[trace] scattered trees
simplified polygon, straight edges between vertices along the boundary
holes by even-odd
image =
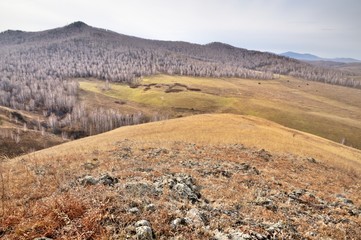
[[[345,73],[315,66],[285,57],[274,54],[248,50],[234,47],[221,43],[212,43],[205,45],[192,44],[184,42],[173,42],[149,40],[131,37],[100,29],[93,28],[84,24],[79,26],[72,24],[66,27],[37,33],[32,33],[13,31],[8,31],[0,34],[0,78],[12,77],[24,79],[46,80],[49,78],[62,80],[73,78],[92,77],[112,82],[121,82],[132,84],[141,76],[159,73],[211,77],[235,77],[261,79],[271,79],[276,74],[285,74],[312,80],[354,87],[360,87],[360,82],[349,79]]]
[[[137,84],[141,76],[160,73],[195,76],[214,77],[234,77],[260,79],[271,79],[279,74],[285,74],[311,80],[353,87],[361,88],[361,81],[349,79],[345,73],[315,66],[269,53],[264,53],[237,48],[221,43],[213,43],[205,45],[192,44],[183,42],[172,42],[148,40],[127,36],[108,31],[93,28],[83,24],[72,24],[65,27],[42,32],[32,33],[17,31],[7,31],[0,34],[0,105],[22,110],[42,112],[48,119],[48,124],[54,131],[68,127],[80,129],[89,135],[107,131],[123,125],[138,124],[141,120],[142,114],[126,115],[111,110],[97,109],[91,112],[85,111],[84,106],[77,104],[77,96],[79,87],[76,78],[92,77],[105,80],[104,90],[110,89],[110,82],[121,82],[133,85]],[[39,126],[39,130],[45,127]]]

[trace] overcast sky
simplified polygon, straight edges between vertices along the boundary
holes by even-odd
[[[361,59],[361,0],[177,0],[61,0],[0,0],[0,31],[13,30],[38,31],[63,26],[76,21],[82,21],[92,26],[109,29],[121,33],[146,38],[166,40],[180,40],[203,44],[215,41],[224,42],[239,47],[250,49],[279,53],[287,51],[316,54],[322,57],[350,57]]]

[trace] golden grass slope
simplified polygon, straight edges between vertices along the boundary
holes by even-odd
[[[266,230],[249,225],[233,225],[240,219],[251,219],[250,224],[259,222],[272,225],[279,222],[296,226],[300,237],[286,237],[286,239],[358,239],[361,224],[358,212],[353,216],[348,211],[359,209],[361,188],[358,181],[361,171],[361,151],[309,134],[287,128],[275,123],[257,117],[228,114],[206,114],[119,128],[109,132],[77,140],[12,159],[0,159],[0,239],[32,239],[45,236],[54,239],[127,239],[135,234],[134,223],[144,218],[149,221],[158,239],[170,239],[178,234],[181,239],[211,239],[217,230],[230,231],[234,228],[247,233]],[[133,188],[128,186],[152,186],[162,178],[168,178],[173,174],[191,176],[201,189],[202,200],[207,198],[210,231],[200,227],[186,226],[180,229],[172,227],[170,223],[192,208],[202,208],[203,202],[192,204],[185,200],[175,201],[172,190],[165,188],[161,195],[151,195],[140,187]],[[118,179],[120,183],[110,187],[102,184],[82,185],[80,180],[85,176],[99,177],[105,173]],[[276,211],[254,204],[262,200],[261,196],[272,197]],[[311,194],[302,196],[301,203],[290,200],[289,195],[302,189]],[[337,201],[337,194],[345,195],[354,205],[330,205]],[[219,213],[218,209],[237,211],[237,216]],[[157,209],[153,212],[146,211],[145,206],[152,202]],[[330,217],[343,222],[335,226],[328,223]],[[129,213],[129,209],[136,206],[142,211],[138,214]],[[271,157],[267,159],[260,155],[263,147]],[[317,198],[327,203],[326,208],[319,207]],[[315,237],[307,237],[310,231],[318,232]],[[275,238],[285,237],[282,231]],[[249,170],[239,170],[242,166]],[[314,157],[316,161],[311,160],[307,157]]]
[[[139,140],[154,145],[166,146],[168,142],[181,141],[203,144],[217,145],[220,144],[243,144],[247,147],[263,148],[274,153],[285,154],[291,154],[314,158],[348,168],[353,168],[356,170],[361,170],[361,151],[331,141],[311,134],[305,133],[285,127],[267,120],[251,116],[243,116],[231,114],[203,114],[182,118],[144,124],[142,125],[124,127],[105,133],[67,143],[34,153],[34,157],[39,156],[51,156],[53,159],[63,155],[75,155],[90,154],[95,150],[103,152],[111,151],[115,143],[124,139]]]

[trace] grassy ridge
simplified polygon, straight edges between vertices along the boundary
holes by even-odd
[[[306,157],[313,157],[320,160],[348,168],[357,170],[361,170],[361,151],[328,140],[317,136],[284,127],[276,123],[259,118],[250,116],[243,116],[231,114],[202,114],[188,117],[133,126],[122,127],[109,132],[71,142],[33,153],[38,157],[45,155],[50,156],[54,158],[62,156],[66,153],[70,155],[79,155],[92,153],[89,149],[104,152],[108,152],[115,147],[114,143],[123,139],[130,139],[139,141],[143,141],[145,145],[150,144],[166,147],[169,142],[180,141],[211,145],[224,144],[234,144],[241,143],[248,147],[264,148],[275,153],[284,154],[294,154]]]
[[[176,234],[182,234],[181,239],[212,239],[214,232],[204,232],[203,226],[193,225],[189,228],[174,228],[170,223],[176,218],[189,215],[186,211],[199,208],[209,216],[210,230],[216,229],[239,228],[235,223],[241,217],[251,218],[252,222],[246,228],[252,227],[253,223],[282,223],[282,228],[299,234],[285,239],[297,239],[308,235],[308,231],[317,231],[316,239],[328,238],[337,239],[358,239],[360,222],[358,210],[361,202],[360,195],[361,151],[309,134],[288,128],[261,118],[231,114],[200,114],[193,116],[119,128],[105,133],[73,141],[9,160],[0,158],[0,222],[4,239],[33,239],[43,236],[59,239],[126,239],[135,234],[134,225],[138,219],[148,219],[158,239],[170,239]],[[190,202],[188,195],[179,199],[179,192],[169,185],[183,184],[184,175],[199,192],[198,202]],[[272,198],[273,210],[258,204],[263,200]],[[340,222],[338,228],[328,223],[330,216]],[[265,231],[263,226],[257,224],[254,231]],[[164,191],[157,192],[160,184],[167,184]],[[153,204],[155,210],[149,211],[144,207]],[[130,211],[135,205],[138,210],[137,215]],[[99,182],[104,175],[109,183]],[[84,179],[93,179],[96,183],[85,182]],[[227,209],[227,213],[221,213],[221,209]],[[286,235],[277,231],[281,238]],[[301,193],[306,190],[311,196]],[[232,211],[232,215],[228,217],[228,211]]]
[[[80,86],[83,90],[101,95],[126,101],[130,103],[135,103],[148,108],[161,109],[169,112],[174,116],[180,112],[184,115],[191,115],[195,113],[230,113],[250,115],[260,117],[277,122],[285,126],[310,133],[338,142],[345,138],[348,145],[361,149],[361,109],[358,105],[361,101],[361,90],[329,85],[286,77],[274,80],[262,81],[243,79],[225,79],[203,78],[158,75],[144,78],[141,83],[145,85],[158,84],[158,88],[153,86],[147,91],[144,87],[132,88],[124,85],[112,84],[111,90],[103,91],[99,87],[102,83],[95,81],[81,81]],[[202,92],[189,91],[185,90],[177,93],[166,93],[164,84],[169,84],[180,83],[192,88],[199,88]]]

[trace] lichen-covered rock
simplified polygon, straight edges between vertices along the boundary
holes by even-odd
[[[136,228],[136,238],[139,240],[152,240],[154,239],[153,235],[153,231],[152,231],[151,227],[147,226],[141,226]]]
[[[186,218],[190,219],[194,225],[204,225],[205,220],[203,215],[198,209],[194,208],[193,208],[189,210],[186,215]]]
[[[199,191],[199,187],[195,184],[193,179],[190,175],[182,174],[173,174],[171,175],[163,176],[162,178],[158,179],[155,183],[155,187],[158,192],[163,192],[164,187],[168,187],[171,191],[171,193],[177,200],[184,199],[190,200],[193,203],[198,202],[201,196],[201,195]]]
[[[99,183],[110,186],[112,186],[119,182],[118,178],[110,176],[111,175],[105,174],[101,176],[98,181],[99,181]]]
[[[144,220],[140,220],[135,223],[135,227],[137,227],[146,226],[151,227],[151,226],[149,222],[150,221]]]

